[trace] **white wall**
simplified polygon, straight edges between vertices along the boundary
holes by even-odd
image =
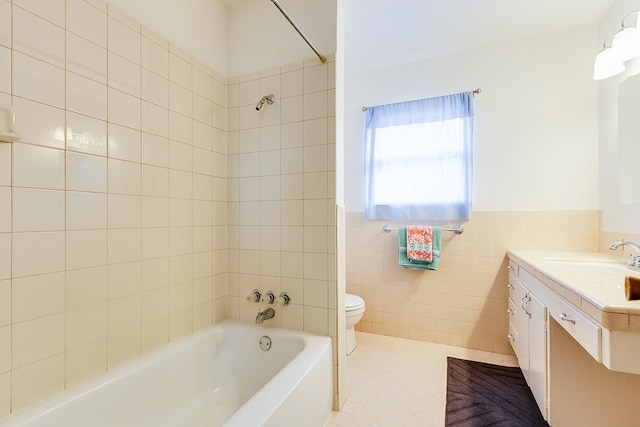
[[[199,60],[219,73],[226,76],[228,72],[227,59],[228,55],[227,20],[227,7],[217,0],[185,0],[181,1],[169,0],[107,0],[112,4],[129,16]]]
[[[640,204],[621,204],[619,200],[618,147],[618,134],[617,130],[618,116],[618,84],[631,74],[627,71],[619,75],[599,82],[599,108],[600,176],[600,206],[602,211],[601,224],[602,231],[610,231],[640,234]],[[603,42],[609,34],[614,34],[620,27],[621,20],[630,12],[640,10],[640,0],[618,0],[601,21],[598,28],[598,47],[601,48]],[[628,69],[638,70],[637,60],[632,64],[627,64]],[[640,166],[640,158],[637,162]]]
[[[242,75],[316,57],[312,51],[270,0],[238,0],[229,6],[229,76]],[[336,52],[336,2],[324,0],[307,0],[303,1],[285,0],[279,2],[310,40],[324,55]]]
[[[460,92],[480,88],[483,92],[475,98],[476,124],[474,210],[554,210],[595,209],[598,205],[598,147],[597,84],[591,79],[596,33],[595,27],[582,30],[503,45],[438,59],[356,74],[347,74],[345,81],[345,199],[348,212],[363,211],[363,130],[365,114],[360,107]]]

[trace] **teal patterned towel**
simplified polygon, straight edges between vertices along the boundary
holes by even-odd
[[[441,227],[433,227],[433,237],[432,246],[433,258],[432,262],[414,261],[410,261],[407,257],[407,251],[406,226],[400,226],[397,233],[398,237],[398,261],[399,265],[407,269],[416,270],[437,270],[440,261],[441,239]]]

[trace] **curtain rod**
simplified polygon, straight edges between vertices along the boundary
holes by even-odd
[[[474,97],[482,92],[481,88],[476,88],[475,90],[471,91],[473,97]],[[362,109],[362,111],[367,111],[369,107],[365,106],[363,106]]]
[[[271,0],[272,2],[289,22],[318,57],[322,63],[326,63],[327,59],[312,43],[300,29],[293,20],[285,9],[281,6],[277,0]]]

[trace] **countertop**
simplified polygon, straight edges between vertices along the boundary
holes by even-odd
[[[640,331],[640,300],[626,301],[624,286],[626,276],[640,277],[640,272],[627,268],[623,258],[609,254],[596,252],[578,252],[523,250],[508,250],[508,257],[562,297],[579,308],[586,314],[607,329],[627,331]]]

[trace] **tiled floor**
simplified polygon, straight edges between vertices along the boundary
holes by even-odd
[[[379,335],[357,332],[357,348],[347,359],[347,382],[348,396],[345,404],[340,412],[334,412],[326,427],[394,426],[439,427],[444,426],[444,417],[446,382],[446,360],[448,356],[503,365],[516,366],[517,362],[515,357],[511,356]]]

